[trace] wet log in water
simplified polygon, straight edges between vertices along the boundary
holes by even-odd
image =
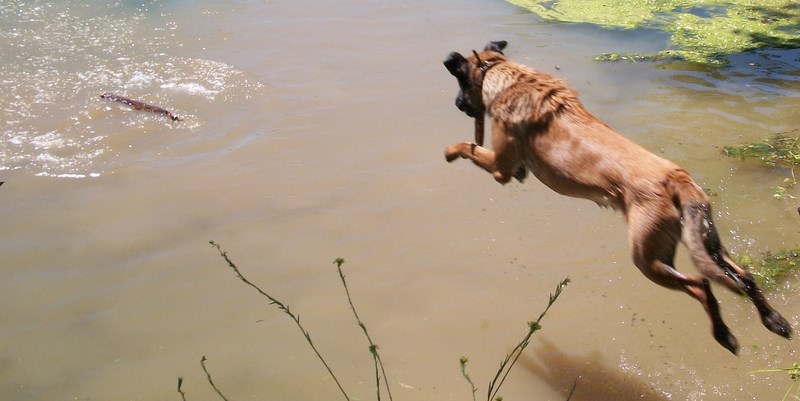
[[[182,119],[169,111],[163,108],[120,96],[110,93],[103,93],[100,97],[107,100],[119,102],[127,105],[137,110],[142,110],[164,115],[170,118],[174,121],[181,121]]]

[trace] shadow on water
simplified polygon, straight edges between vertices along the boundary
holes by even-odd
[[[570,355],[558,348],[555,344],[539,337],[541,344],[537,347],[531,347],[536,356],[521,356],[520,361],[525,368],[546,383],[555,390],[563,393],[565,399],[577,378],[577,387],[570,401],[595,400],[627,400],[634,399],[648,401],[664,401],[670,399],[656,390],[632,372],[625,372],[607,362],[599,351],[594,351],[584,355]]]

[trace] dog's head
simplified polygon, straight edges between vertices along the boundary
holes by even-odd
[[[460,90],[455,102],[458,109],[471,117],[482,116],[485,112],[485,107],[483,103],[481,94],[483,78],[487,70],[497,63],[505,60],[502,50],[507,46],[507,41],[494,41],[487,44],[480,54],[473,50],[473,55],[467,58],[457,52],[452,52],[444,62],[446,68],[457,79]]]

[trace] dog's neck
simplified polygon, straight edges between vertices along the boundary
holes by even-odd
[[[494,60],[490,60],[492,61],[482,59],[478,53],[473,49],[473,53],[476,60],[476,64],[477,68],[480,73],[480,78],[478,81],[482,88],[483,81],[487,72],[492,68],[505,60],[504,59]]]
[[[476,65],[477,69],[475,70],[479,75],[477,81],[481,91],[481,103],[485,105],[492,101],[486,102],[486,95],[483,84],[487,73],[494,67],[508,60],[503,57],[494,57],[490,59],[482,59],[477,52],[473,51],[476,61]],[[492,94],[492,99],[494,96]]]
[[[491,62],[484,60],[480,59],[476,53],[476,59],[477,57],[476,63],[481,73],[485,76],[486,72],[494,66],[498,64],[498,62]]]
[[[501,60],[487,61],[482,62],[483,65],[477,70],[480,71],[480,77],[478,81],[481,89],[481,100],[484,106],[488,106],[493,101],[497,94],[505,88],[500,88],[493,84],[491,88],[484,87],[484,82],[488,72],[495,67],[508,61],[502,58]]]

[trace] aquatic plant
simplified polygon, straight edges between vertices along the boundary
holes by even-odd
[[[531,336],[536,332],[541,329],[541,321],[560,295],[564,287],[571,281],[568,277],[559,283],[554,293],[550,294],[548,304],[544,310],[535,321],[528,322],[528,330],[526,334],[523,338],[502,361],[498,370],[493,379],[489,382],[487,394],[487,401],[502,401],[502,397],[498,396],[499,390],[513,367],[529,343]],[[475,401],[476,386],[466,371],[466,365],[469,359],[465,356],[461,356],[459,360],[462,374],[470,385],[473,399]],[[575,388],[574,384],[567,400],[570,399]]]
[[[206,358],[204,354],[201,359],[201,366],[206,375],[207,380],[214,390],[223,401],[229,401],[222,393],[214,383],[211,375],[208,371],[205,365]],[[181,389],[181,380],[179,377],[178,390],[180,392],[185,401],[185,393]]]
[[[557,299],[566,285],[570,282],[569,277],[560,282],[555,291],[549,298],[548,305],[536,320],[528,323],[528,333],[503,360],[497,373],[489,385],[487,401],[502,401],[502,397],[496,395],[524,349],[526,348],[532,335],[541,328],[540,322]],[[318,350],[311,339],[309,332],[303,327],[298,316],[292,312],[287,305],[270,295],[243,275],[238,267],[218,243],[210,240],[210,243],[242,282],[253,288],[261,295],[268,300],[270,305],[274,305],[292,319],[300,330],[311,348],[325,367],[347,401],[351,398],[346,392],[329,365]],[[373,342],[364,323],[360,318],[353,303],[342,268],[344,258],[336,258],[333,263],[337,268],[338,273],[346,294],[349,305],[358,325],[362,330],[369,344],[369,351],[373,356],[375,367],[375,379],[377,391],[376,400],[381,401],[381,380],[382,378],[390,401],[392,397],[383,363],[377,351],[378,347]],[[202,356],[201,365],[208,381],[217,394],[224,401],[228,401],[215,384],[205,365],[206,357]],[[472,387],[473,399],[474,401],[477,389],[466,371],[467,358],[462,356],[460,360],[462,373]],[[183,401],[186,401],[186,394],[182,387],[184,378],[178,377],[177,390]],[[569,394],[567,401],[571,398],[577,383],[577,379]]]
[[[753,261],[751,257],[747,255],[740,256],[736,258],[736,262],[744,267],[748,268],[753,275],[756,281],[762,288],[769,289],[774,289],[778,287],[786,280],[790,273],[796,272],[800,266],[800,248],[791,248],[782,250],[774,254],[768,251],[763,253],[761,259],[757,263]]]
[[[308,331],[304,328],[300,322],[299,316],[290,311],[288,306],[272,296],[250,281],[242,274],[237,266],[231,259],[226,252],[222,250],[221,246],[213,241],[209,243],[214,247],[240,280],[257,291],[257,292],[268,300],[270,305],[275,305],[278,309],[282,311],[292,319],[303,335],[307,342],[318,358],[324,366],[346,400],[350,401],[350,397],[347,393],[331,368],[314,344]],[[371,353],[377,351],[370,349]],[[341,267],[341,262],[337,264]],[[345,260],[341,259],[342,264]]]
[[[376,399],[381,400],[381,376],[383,378],[388,396],[391,401],[392,397],[387,377],[383,363],[377,351],[378,347],[372,340],[365,325],[361,320],[352,301],[348,287],[341,267],[345,260],[342,258],[336,258],[334,261],[342,283],[352,312],[356,319],[358,325],[362,330],[369,344],[369,351],[373,357],[375,374],[376,387],[377,395]]]
[[[591,24],[613,29],[630,29],[641,28],[664,32],[670,35],[671,44],[666,50],[649,54],[623,53],[607,53],[597,56],[598,60],[606,61],[627,60],[681,60],[714,66],[727,64],[727,55],[765,48],[800,48],[800,8],[794,0],[764,0],[757,2],[750,0],[706,0],[702,2],[692,2],[681,0],[506,0],[511,3],[527,9],[547,20]]]
[[[786,372],[790,377],[793,382],[789,387],[783,396],[782,401],[785,401],[789,395],[792,389],[793,389],[800,379],[800,364],[794,363],[791,367],[785,368],[778,368],[762,369],[751,372],[754,373],[761,373],[782,372]],[[800,386],[798,386],[792,399],[800,399]]]
[[[773,195],[776,199],[795,198],[788,191],[797,183],[794,172],[794,167],[800,165],[800,128],[795,130],[779,133],[757,142],[747,143],[737,146],[727,146],[723,147],[723,151],[727,156],[739,158],[743,160],[748,159],[757,159],[764,165],[768,167],[779,167],[789,169],[790,177],[785,178],[782,185],[777,186]]]
[[[732,157],[738,157],[742,159],[751,158],[757,158],[765,165],[773,167],[777,166],[791,168],[800,165],[800,128],[795,130],[779,133],[757,142],[749,143],[737,146],[726,146],[722,149],[726,155]]]

